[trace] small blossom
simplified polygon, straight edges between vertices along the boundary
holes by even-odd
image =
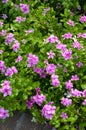
[[[58,42],[58,37],[53,35],[50,35],[46,40],[46,42],[53,43]]]
[[[2,17],[3,19],[7,19],[8,18],[6,14],[3,14]]]
[[[33,96],[33,99],[37,105],[41,106],[41,105],[46,99],[45,95],[41,94],[35,94],[37,95]]]
[[[32,29],[28,30],[25,31],[27,36],[29,34],[35,31]]]
[[[82,93],[83,97],[86,97],[86,88]]]
[[[0,50],[0,56],[3,52],[3,50]]]
[[[75,26],[74,21],[70,20],[66,23],[69,24],[71,26]]]
[[[52,119],[54,114],[55,114],[56,106],[52,106],[48,104],[47,104],[43,106],[42,110],[42,114],[46,119],[50,119],[51,120]]]
[[[37,64],[39,60],[37,56],[32,54],[29,54],[28,57],[27,62],[28,60],[28,67],[33,67]]]
[[[16,60],[15,62],[17,63],[21,61],[22,60],[22,56],[20,55],[19,55]]]
[[[66,50],[66,45],[61,43],[62,42],[58,42],[58,44],[56,44],[56,49],[58,49],[64,51]]]
[[[68,33],[66,33],[63,35],[61,36],[65,39],[72,39],[72,35],[69,31]]]
[[[78,75],[72,75],[71,80],[71,81],[75,81],[79,80],[79,79]]]
[[[25,14],[29,13],[29,5],[20,3],[20,7],[21,11]]]
[[[67,98],[65,98],[63,97],[61,101],[61,104],[65,106],[70,106],[72,104],[72,100]]]
[[[51,77],[52,83],[53,86],[58,87],[60,83],[59,78],[58,80],[58,75],[54,75],[54,73]]]
[[[45,8],[43,12],[44,17],[49,10],[50,12],[50,7],[46,8]]]
[[[2,3],[7,3],[9,1],[7,0],[2,0]]]
[[[53,64],[48,64],[46,68],[46,72],[50,75],[54,74],[56,69],[56,66]]]
[[[85,100],[81,103],[85,106],[86,106],[86,99],[84,99]]]
[[[0,36],[5,36],[6,34],[6,30],[3,30],[0,32]]]
[[[13,41],[16,43],[12,45],[12,47],[14,51],[14,52],[18,52],[19,47],[20,49],[20,44],[17,40]]]
[[[72,95],[70,96],[76,97],[77,97],[77,98],[82,96],[82,92],[76,89],[71,89],[70,93]]]
[[[52,52],[52,51],[51,49],[48,53],[47,51],[48,59],[53,59],[55,55],[56,54]]]
[[[73,82],[72,84],[71,80],[67,81],[66,80],[65,86],[66,84],[66,89],[71,90],[72,87],[73,89]]]
[[[27,19],[20,16],[17,16],[16,18],[16,22],[20,23],[25,21]]]
[[[67,113],[63,112],[62,111],[61,116],[63,119],[67,119],[68,117]]]
[[[82,23],[86,22],[86,16],[85,15],[80,17],[80,22]]]
[[[78,41],[75,41],[72,46],[74,47],[72,48],[77,48],[79,50],[83,48]]]
[[[35,102],[32,96],[30,99],[31,100],[26,100],[26,105],[28,109],[31,109],[33,105]]]
[[[3,25],[3,22],[0,21],[0,27],[4,26]]]
[[[82,62],[81,62],[79,62],[75,65],[79,68],[84,65],[83,64]]]
[[[5,72],[6,66],[4,65],[4,61],[0,60],[0,70],[3,74]]]
[[[10,45],[14,40],[14,34],[13,33],[9,33],[6,37],[5,43],[6,45]]]
[[[9,110],[5,110],[4,108],[0,108],[0,119],[4,119],[8,117],[9,117]]]
[[[72,58],[72,50],[67,50],[67,48],[64,52],[63,50],[62,53],[61,53],[65,60],[68,60]]]

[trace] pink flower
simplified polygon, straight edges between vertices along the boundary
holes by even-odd
[[[55,55],[56,54],[52,52],[52,51],[51,49],[48,53],[47,51],[48,59],[53,59]]]
[[[12,45],[12,47],[14,51],[14,52],[18,52],[19,47],[20,49],[20,44],[17,40],[13,41],[16,43]]]
[[[73,82],[72,84],[71,80],[67,81],[66,80],[65,86],[66,84],[66,89],[71,90],[72,86],[73,88]]]
[[[29,53],[27,61],[28,63],[28,67],[34,67],[39,61],[38,57],[36,55],[30,54]]]
[[[0,21],[0,27],[4,26],[3,25],[3,22]]]
[[[53,35],[53,34],[49,36],[46,40],[47,42],[52,43],[58,42],[58,37]]]
[[[3,30],[0,32],[0,36],[5,36],[6,34],[6,30]]]
[[[62,111],[61,116],[63,119],[67,119],[68,117],[67,113],[63,112]]]
[[[58,87],[60,83],[59,78],[58,80],[58,75],[54,75],[54,73],[51,77],[52,83],[53,86]]]
[[[85,15],[80,17],[80,22],[82,23],[86,22],[86,16]]]
[[[65,106],[70,106],[72,104],[72,100],[67,98],[65,98],[63,97],[61,101],[61,104]]]
[[[56,49],[59,49],[63,51],[66,50],[66,45],[61,43],[62,42],[58,42],[58,44],[56,44]]]
[[[46,96],[42,94],[38,94],[38,92],[34,97],[33,95],[33,99],[36,104],[40,106],[41,106],[44,101],[46,100]]]
[[[16,18],[16,22],[20,23],[25,21],[27,19],[20,16],[17,16]]]
[[[30,99],[31,100],[26,100],[26,105],[28,109],[31,109],[33,105],[35,102],[32,96]]]
[[[79,62],[75,65],[79,68],[84,65],[83,64],[82,62],[81,62]]]
[[[7,3],[9,1],[7,0],[2,0],[2,3]]]
[[[3,84],[2,85],[1,83],[2,87],[0,90],[1,94],[2,92],[4,97],[5,97],[12,94],[12,88],[10,86],[10,81],[5,80]]]
[[[56,69],[56,66],[53,64],[48,64],[46,68],[46,72],[50,75],[54,74]]]
[[[20,7],[21,11],[25,14],[29,13],[29,5],[20,3]]]
[[[75,41],[73,44],[73,48],[77,48],[79,51],[82,47],[83,48],[78,41]]]
[[[54,114],[55,114],[56,106],[52,106],[48,104],[47,104],[43,106],[42,110],[42,114],[46,119],[50,119],[51,120],[52,119]]]
[[[76,97],[77,97],[77,98],[82,96],[82,92],[76,89],[71,89],[70,93],[72,95],[70,96]]]
[[[86,106],[86,99],[84,99],[85,100],[81,103],[85,106]]]
[[[67,50],[67,48],[64,52],[63,50],[62,53],[61,53],[65,60],[68,60],[72,58],[72,50]]]
[[[35,31],[32,29],[28,30],[25,31],[27,36],[29,34]]]
[[[2,17],[3,19],[7,19],[8,18],[6,14],[3,14]]]
[[[3,50],[0,50],[0,56],[3,52]]]
[[[61,36],[65,39],[72,39],[72,35],[69,31],[68,33],[66,33],[63,35]]]
[[[5,72],[6,66],[4,65],[4,61],[0,60],[0,70],[3,74]]]
[[[75,26],[74,21],[70,20],[66,23],[69,24],[71,26]]]
[[[86,98],[86,89],[85,89],[82,94],[84,98],[85,96]]]
[[[16,60],[15,62],[17,63],[21,61],[22,60],[22,56],[20,55],[19,55]]]
[[[75,81],[79,80],[79,79],[78,75],[72,75],[71,80],[71,81]]]
[[[0,108],[0,119],[4,119],[8,117],[9,117],[9,110],[5,110],[4,108]]]
[[[14,34],[12,33],[8,33],[8,35],[6,37],[5,43],[6,45],[10,45],[14,40]]]

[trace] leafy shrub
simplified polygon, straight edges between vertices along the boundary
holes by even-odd
[[[86,16],[82,14],[81,16],[75,14],[71,14],[70,3],[68,5],[66,0],[63,2],[59,0],[57,4],[60,2],[62,4],[63,10],[56,11],[53,5],[56,1],[45,1],[35,0],[25,1],[19,2],[21,1],[2,0],[0,3],[0,10],[1,14],[0,19],[0,76],[0,119],[4,119],[12,115],[15,110],[25,111],[26,109],[30,109],[32,113],[36,120],[42,123],[50,123],[54,127],[63,130],[72,129],[70,130],[75,130],[79,124],[80,129],[84,130],[86,126],[85,122],[86,120],[86,85],[86,44],[85,46],[86,38],[86,34],[85,30],[86,26]],[[64,5],[68,6],[64,9]]]

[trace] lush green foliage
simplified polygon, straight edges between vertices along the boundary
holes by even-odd
[[[83,105],[83,103],[86,98],[86,94],[84,94],[86,89],[86,30],[85,32],[86,26],[86,22],[80,22],[80,17],[85,14],[82,14],[84,7],[78,9],[80,1],[71,0],[64,0],[64,2],[61,0],[48,0],[50,1],[44,0],[45,1],[37,0],[22,0],[21,4],[25,4],[29,5],[29,11],[25,14],[21,11],[20,6],[20,1],[16,0],[10,0],[6,3],[2,3],[2,0],[0,2],[0,22],[3,22],[3,25],[0,26],[0,50],[4,51],[0,56],[0,61],[4,61],[6,67],[4,72],[2,74],[2,67],[0,70],[0,107],[10,111],[9,112],[10,116],[12,116],[15,110],[25,111],[27,109],[26,104],[26,100],[30,100],[31,97],[35,95],[36,88],[40,87],[40,93],[46,96],[46,99],[41,106],[37,105],[35,102],[31,108],[31,111],[36,120],[42,123],[49,122],[52,126],[61,130],[76,130],[76,126],[79,125],[80,129],[84,130],[86,126],[86,104]],[[56,106],[56,110],[52,120],[45,118],[42,114],[42,109],[44,105],[52,101],[54,102],[52,106]],[[57,86],[52,85],[51,75],[46,70],[48,65],[46,61],[50,64],[54,64],[56,66],[55,73],[58,77],[60,84]],[[55,47],[59,42],[66,46],[67,49],[72,51],[70,58],[66,59],[65,60],[65,56],[62,56],[62,50]],[[2,92],[3,84],[5,80],[10,81],[10,85],[12,89],[12,93],[5,96],[2,95],[6,92]],[[27,67],[28,61],[28,54],[32,54],[37,56],[39,60],[35,66]],[[67,89],[65,83],[70,80],[73,84],[73,89],[77,89],[81,93],[70,94],[72,93],[70,89]],[[40,75],[33,71],[33,68],[40,68],[44,70],[45,78],[40,77]],[[8,68],[12,68],[10,67],[15,66],[18,72],[13,73],[12,77],[6,74]],[[68,106],[61,103],[63,97],[65,97],[72,100],[72,104]],[[12,42],[6,43],[6,39],[9,33],[14,34]],[[54,42],[50,42],[48,38],[53,35],[54,37],[55,35],[58,40]],[[51,50],[55,54],[54,58],[48,58],[48,54]],[[16,51],[13,47],[15,42],[19,42],[19,47]],[[68,118],[62,118],[61,115],[62,111],[68,114]],[[76,74],[80,79],[75,81],[70,78]],[[26,19],[22,21],[21,23],[15,18],[19,16]],[[64,35],[70,32],[72,35],[71,39],[64,36]],[[22,56],[22,60],[17,62],[16,63],[17,56]],[[74,21],[74,26],[68,24],[69,19],[70,20]],[[77,40],[80,44],[75,47],[73,45]],[[2,30],[6,30],[6,35],[1,34]],[[7,15],[7,18],[2,18],[3,13]],[[76,64],[79,62],[82,64],[80,67]],[[81,33],[80,38],[77,34]],[[1,67],[1,62],[0,66]]]

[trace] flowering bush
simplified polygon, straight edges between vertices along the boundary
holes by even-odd
[[[14,111],[19,110],[24,111],[29,108],[36,120],[42,123],[50,123],[54,127],[60,130],[76,130],[77,126],[84,130],[86,126],[85,122],[86,120],[86,60],[86,44],[85,46],[86,38],[86,30],[85,32],[86,24],[86,16],[82,14],[82,15],[71,14],[71,11],[68,5],[68,10],[64,10],[58,18],[56,14],[57,13],[52,5],[53,1],[48,2],[47,0],[43,2],[36,0],[24,1],[20,2],[20,1],[5,0],[1,0],[0,3],[1,6],[0,11],[1,16],[0,17],[0,119],[4,119],[10,116],[12,116]]]

